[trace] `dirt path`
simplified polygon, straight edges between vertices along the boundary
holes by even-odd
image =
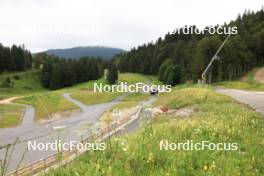
[[[7,99],[0,100],[0,104],[12,104],[13,102],[11,101],[15,101],[14,100],[22,97],[13,97],[9,98],[5,98]]]

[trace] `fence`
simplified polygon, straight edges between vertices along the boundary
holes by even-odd
[[[84,153],[86,151],[80,151],[76,149],[75,150],[63,151],[60,153],[63,160],[58,159],[58,153],[53,153],[55,154],[50,155],[43,159],[33,163],[27,165],[7,174],[7,176],[19,176],[34,175],[40,173],[41,171],[45,172],[52,168],[56,168],[65,164],[69,162],[78,156]],[[110,137],[115,134],[121,130],[126,126],[131,123],[138,118],[142,108],[141,106],[136,112],[127,117],[123,118],[118,122],[114,122],[112,123],[108,126],[100,130],[99,132],[95,133],[93,137],[97,142],[102,141]],[[88,141],[91,136],[86,139],[82,141],[83,143]]]

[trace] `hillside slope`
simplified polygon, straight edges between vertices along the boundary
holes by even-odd
[[[78,47],[63,49],[51,49],[46,51],[46,53],[51,54],[49,55],[53,54],[60,57],[67,58],[79,58],[87,56],[88,57],[100,57],[104,59],[110,59],[117,54],[125,52],[124,50],[118,48],[102,47],[97,46],[93,47]]]
[[[3,98],[10,96],[20,95],[25,94],[37,92],[41,91],[45,91],[46,89],[41,86],[39,79],[39,71],[37,70],[33,70],[35,71],[18,72],[4,73],[0,75],[0,99]]]

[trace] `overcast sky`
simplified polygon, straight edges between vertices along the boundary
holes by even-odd
[[[247,9],[256,11],[261,9],[264,4],[264,0],[199,0],[101,0],[0,0],[0,13],[1,17],[0,24],[0,43],[6,46],[11,46],[13,43],[18,44],[25,44],[26,48],[34,52],[41,51],[53,48],[66,48],[78,46],[92,46],[96,45],[105,46],[118,47],[128,50],[133,47],[155,40],[159,37],[178,27],[195,24],[201,28],[207,25],[222,24],[236,18],[238,13],[242,13]]]

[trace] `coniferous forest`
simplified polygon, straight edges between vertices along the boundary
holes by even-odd
[[[0,73],[6,71],[24,71],[32,67],[32,58],[31,53],[27,50],[26,50],[24,46],[18,46],[14,45],[10,48],[11,47],[6,47],[1,44],[0,45]]]
[[[75,84],[98,79],[103,76],[104,69],[105,65],[105,61],[99,58],[95,58],[85,57],[78,59],[67,59],[61,58],[54,56],[50,56],[46,54],[41,54],[36,57],[37,62],[42,62],[36,65],[43,65],[41,73],[41,82],[43,86],[49,89],[54,90],[62,88],[71,86]]]
[[[168,84],[174,85],[178,83],[182,83],[188,81],[196,81],[201,78],[202,73],[221,44],[228,35],[212,35],[207,33],[201,34],[187,34],[167,33],[164,38],[159,38],[154,42],[148,43],[133,49],[129,52],[120,54],[115,57],[114,61],[121,72],[132,72],[155,75],[158,75],[160,80]],[[239,15],[236,19],[228,24],[224,24],[221,26],[236,26],[238,30],[238,34],[231,36],[219,54],[219,59],[214,62],[207,75],[207,81],[214,82],[225,80],[233,80],[239,78],[252,69],[256,67],[264,64],[264,11],[263,9],[257,12],[245,11],[243,15]],[[182,28],[176,30],[182,30]],[[195,26],[190,27],[195,28]]]

